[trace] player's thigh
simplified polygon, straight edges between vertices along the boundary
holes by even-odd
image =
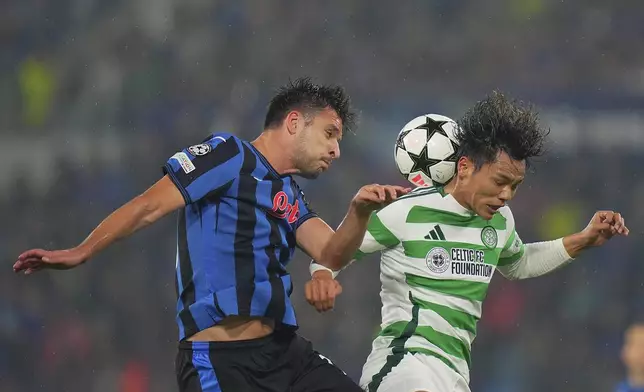
[[[407,353],[401,356],[393,354],[383,357],[379,364],[380,370],[369,377],[363,377],[361,384],[365,391],[372,392],[469,392],[469,390],[456,389],[460,376],[450,369],[445,369],[438,364],[431,363],[431,359],[416,357],[420,354]],[[373,359],[370,367],[377,365]]]
[[[293,383],[291,391],[294,392],[362,392],[364,391],[347,375],[343,371],[324,356],[314,351],[312,351],[306,360],[306,364],[297,376],[296,381]]]

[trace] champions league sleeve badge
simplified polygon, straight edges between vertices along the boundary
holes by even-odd
[[[188,150],[192,155],[197,156],[201,156],[205,155],[211,151],[212,149],[210,145],[208,144],[197,144],[199,145],[194,145],[189,147]]]

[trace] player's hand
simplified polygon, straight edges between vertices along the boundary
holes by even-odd
[[[354,197],[352,200],[352,205],[359,213],[367,215],[372,213],[372,211],[380,209],[397,199],[397,198],[410,192],[412,188],[406,188],[399,186],[388,185],[371,184],[362,187]]]
[[[73,268],[83,263],[89,258],[89,253],[79,248],[71,248],[73,249],[49,251],[41,249],[35,249],[29,250],[21,254],[13,266],[13,270],[17,273],[22,272],[26,275],[45,269],[49,269],[64,270]]]
[[[342,293],[342,286],[334,279],[329,271],[320,270],[315,272],[314,272],[311,280],[305,284],[305,296],[310,305],[312,305],[319,312],[324,312],[333,309],[336,296]]]
[[[585,229],[581,233],[584,237],[588,246],[600,246],[616,235],[628,236],[629,230],[626,226],[623,217],[618,213],[611,211],[597,211],[594,215]]]

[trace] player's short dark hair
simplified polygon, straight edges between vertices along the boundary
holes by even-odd
[[[276,127],[282,124],[287,114],[292,110],[301,110],[307,114],[311,114],[324,109],[329,108],[335,111],[340,118],[344,129],[350,131],[354,128],[356,114],[352,111],[349,97],[342,86],[336,85],[324,85],[316,84],[308,77],[302,77],[288,83],[280,88],[277,93],[270,102],[264,124],[264,128],[268,129]]]
[[[550,130],[543,128],[539,123],[538,113],[532,105],[509,98],[501,92],[495,91],[493,93],[477,103],[457,122],[461,128],[457,132],[456,137],[459,143],[459,157],[465,156],[471,159],[478,170],[483,164],[494,162],[501,151],[506,152],[513,160],[524,161],[528,167],[531,158],[540,156],[545,152],[544,144]]]

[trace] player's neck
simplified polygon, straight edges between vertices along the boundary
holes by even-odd
[[[463,190],[456,186],[456,179],[455,179],[446,184],[443,190],[446,194],[451,195],[454,200],[464,208],[469,211],[472,211],[472,208],[468,202],[469,197],[469,193]]]
[[[455,179],[453,179],[445,185],[443,189],[446,194],[452,194],[455,188],[456,183]]]
[[[462,191],[456,187],[456,180],[454,179],[447,184],[443,189],[446,194],[450,194],[454,200],[460,204],[460,205],[468,210],[472,210],[467,200],[468,198],[467,193]]]
[[[265,131],[254,140],[250,143],[265,157],[268,162],[280,175],[295,173],[297,172],[293,165],[292,160],[290,155],[286,153],[283,143],[278,139],[277,135],[271,135],[271,131]]]

